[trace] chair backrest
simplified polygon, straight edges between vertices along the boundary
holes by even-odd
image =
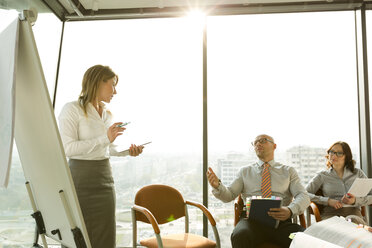
[[[240,194],[236,200],[235,199],[234,208],[234,226],[236,226],[240,219],[241,214],[243,210],[244,204],[243,200]]]
[[[186,207],[185,206],[185,202],[180,192],[173,188],[169,186],[165,185],[149,185],[140,189],[137,193],[135,197],[135,204],[142,207],[146,208],[152,213],[159,224],[164,224],[185,216]],[[149,223],[148,219],[142,214],[136,211],[136,219],[143,222]]]

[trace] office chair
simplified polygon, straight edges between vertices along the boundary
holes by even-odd
[[[235,201],[234,204],[234,226],[236,226],[240,219],[241,214],[243,210],[244,204],[244,203],[242,198],[240,194]],[[280,248],[280,246],[267,242],[266,242],[259,246],[259,248]],[[305,228],[306,228],[306,223],[304,214],[300,214],[298,217],[300,222],[300,225]],[[297,223],[297,219],[295,216],[294,222]]]
[[[151,248],[161,248],[166,247],[179,248],[183,247],[184,248],[205,248],[220,248],[220,240],[215,220],[209,210],[201,204],[196,202],[184,200],[180,192],[170,186],[164,185],[149,185],[140,189],[135,196],[135,203],[132,208],[133,238],[133,248],[137,247],[137,221],[139,221],[151,224],[155,233],[155,237],[148,238],[140,241],[140,245]],[[187,204],[199,208],[208,219],[212,227],[216,241],[211,240],[201,236],[189,233],[189,220],[187,208]],[[167,223],[185,216],[185,232],[179,234],[161,235],[161,233],[159,225]]]

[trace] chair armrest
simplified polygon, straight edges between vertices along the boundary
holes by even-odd
[[[243,210],[244,204],[243,205],[243,201],[240,194],[235,200],[234,203],[234,226],[236,226],[240,219],[240,216]]]
[[[305,228],[307,227],[305,217],[303,213],[299,215],[298,216],[300,223],[300,225]]]
[[[372,204],[368,205],[365,205],[361,206],[361,214],[364,218],[366,215],[366,207],[368,206],[372,207]]]
[[[366,206],[361,206],[361,214],[363,217],[366,216]]]
[[[212,226],[213,231],[215,236],[216,242],[216,248],[220,248],[221,247],[220,242],[220,240],[218,232],[216,225],[216,222],[214,218],[208,209],[203,205],[197,202],[191,201],[186,200],[185,203],[189,205],[194,206],[202,210],[203,214],[206,215],[209,221]]]
[[[186,200],[185,202],[186,204],[194,206],[199,208],[207,217],[212,226],[216,226],[216,222],[209,210],[203,205],[197,202],[191,201]]]
[[[315,217],[316,221],[317,222],[321,221],[320,212],[318,207],[316,203],[312,202],[311,202],[309,207],[310,213],[313,213]]]
[[[155,218],[151,212],[146,208],[136,205],[135,204],[132,208],[132,209],[141,213],[144,214],[151,224],[156,234],[160,234],[160,229],[158,224]]]

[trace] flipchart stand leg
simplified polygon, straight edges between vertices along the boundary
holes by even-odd
[[[44,248],[48,248],[48,246],[45,237],[45,227],[42,216],[40,211],[37,210],[36,205],[32,192],[29,182],[27,182],[25,183],[27,190],[28,194],[30,199],[32,208],[34,212],[32,215],[32,217],[34,217],[36,222],[36,226],[37,232],[40,236],[44,246]],[[35,242],[33,247],[39,247],[37,243],[37,239],[38,240],[36,237]]]
[[[41,248],[43,247],[38,244],[38,242],[39,234],[37,224],[35,227],[34,242],[32,248]]]
[[[63,190],[60,190],[59,193],[62,203],[64,207],[65,211],[71,230],[73,234],[74,240],[77,248],[87,248],[84,237],[83,236],[80,229],[77,227],[73,220],[69,205],[68,204]]]

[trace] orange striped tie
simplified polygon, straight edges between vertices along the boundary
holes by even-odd
[[[272,192],[271,191],[271,179],[269,169],[270,165],[268,163],[264,163],[264,167],[262,173],[262,177],[261,188],[262,196],[263,198],[267,198],[271,197]]]

